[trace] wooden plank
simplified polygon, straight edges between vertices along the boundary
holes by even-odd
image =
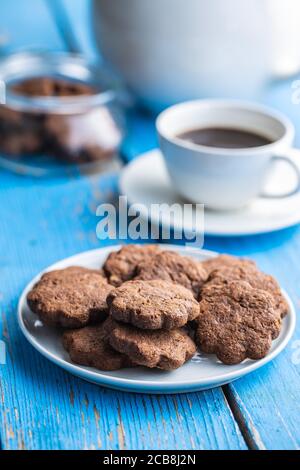
[[[113,181],[106,181],[101,186],[99,178],[91,182],[87,177],[80,180],[33,180],[0,172],[0,281],[1,315],[0,327],[7,346],[7,364],[0,367],[1,380],[0,385],[1,415],[0,432],[3,448],[8,449],[153,449],[195,449],[245,449],[246,445],[225,399],[221,389],[196,394],[167,397],[132,395],[110,391],[84,382],[69,375],[40,356],[24,339],[17,325],[16,316],[17,299],[26,284],[37,272],[65,256],[104,245],[96,237],[95,232],[97,221],[94,211]]]
[[[128,115],[128,131],[127,136],[123,144],[122,150],[128,161],[132,160],[142,153],[157,147],[158,144],[155,126],[154,117],[145,110],[132,110]]]

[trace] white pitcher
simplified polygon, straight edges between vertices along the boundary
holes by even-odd
[[[159,108],[185,100],[207,97],[258,98],[265,86],[274,78],[289,76],[300,69],[300,0],[106,0],[94,0],[94,23],[99,46],[104,56],[124,79],[137,96],[152,107]]]

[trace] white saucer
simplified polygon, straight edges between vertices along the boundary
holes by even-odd
[[[30,310],[26,300],[27,294],[40,277],[42,272],[26,287],[20,299],[18,309],[18,319],[21,330],[30,343],[44,356],[67,371],[85,380],[110,388],[133,392],[146,393],[162,393],[166,394],[197,391],[213,388],[226,384],[260,368],[275,358],[287,345],[295,329],[296,315],[292,302],[287,295],[283,293],[289,305],[289,313],[285,318],[280,336],[275,340],[269,353],[264,359],[257,361],[246,360],[241,364],[230,366],[222,364],[212,355],[198,354],[190,361],[176,371],[168,372],[146,369],[141,367],[111,372],[104,372],[92,368],[80,366],[72,363],[67,353],[63,348],[61,342],[61,333],[42,324]],[[97,269],[101,267],[109,253],[121,248],[117,246],[82,253],[52,265],[47,271],[55,269],[61,269],[69,266],[76,265]],[[162,249],[170,249],[196,258],[200,260],[212,257],[215,253],[176,246],[161,245]]]
[[[222,212],[205,210],[204,230],[205,234],[221,236],[235,236],[266,233],[297,225],[300,221],[300,192],[296,195],[288,198],[274,199],[257,198],[249,207],[235,212]],[[136,159],[123,169],[119,185],[121,194],[127,196],[129,204],[142,204],[140,210],[141,216],[148,219],[150,204],[161,204],[166,203],[170,205],[177,203],[183,204],[185,201],[176,192],[172,186],[167,173],[161,152],[157,149],[146,153]],[[271,192],[278,193],[286,191],[293,187],[295,176],[287,166],[279,164],[273,174],[267,189]],[[193,232],[193,211],[184,219],[184,227],[187,234],[190,228]],[[295,163],[300,166],[300,160],[299,151],[295,150],[293,155]],[[161,224],[161,218],[152,214],[151,222],[157,225]],[[175,218],[173,222],[173,229],[182,227],[182,221]],[[198,231],[204,231],[201,226]]]

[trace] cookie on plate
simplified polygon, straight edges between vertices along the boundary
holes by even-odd
[[[198,298],[202,286],[207,279],[207,273],[202,264],[202,263],[195,261],[194,259],[183,256],[173,251],[164,251],[159,253],[146,263],[140,264],[137,270],[137,275],[135,279],[146,281],[151,280],[158,279],[179,284],[192,291],[195,297]]]
[[[70,267],[65,269],[49,272],[43,275],[40,280],[29,293],[27,297],[27,301],[30,308],[33,312],[39,316],[44,323],[50,326],[60,326],[66,328],[80,328],[85,326],[92,322],[98,322],[102,321],[107,317],[108,309],[106,299],[112,288],[103,276],[100,271],[92,270],[81,267]]]
[[[144,281],[129,281],[111,292],[107,299],[107,302],[110,308],[110,314],[114,319],[122,322],[131,324],[139,328],[153,330],[178,328],[187,324],[187,322],[193,320],[199,316],[200,311],[199,304],[195,299],[191,291],[180,285],[165,281],[158,280]]]
[[[186,362],[193,357],[196,352],[196,347],[193,341],[183,329],[176,329],[169,331],[161,330],[151,331],[141,330],[129,325],[122,324],[115,322],[110,335],[110,343],[112,347],[121,353],[126,355],[135,363],[150,368],[157,368],[165,370],[171,370],[179,368]]]
[[[77,330],[71,330],[64,333],[63,338],[63,345],[65,349],[69,354],[72,361],[77,364],[96,368],[97,369],[105,371],[109,371],[118,370],[122,368],[129,367],[133,365],[127,356],[116,351],[109,345],[109,336],[111,329],[111,320],[108,318],[105,322],[99,325],[90,326]]]
[[[202,264],[208,273],[209,275],[213,270],[225,267],[239,266],[246,267],[256,267],[256,263],[253,261],[249,259],[239,258],[229,255],[225,254],[223,254],[212,258],[210,258],[202,262]]]
[[[116,252],[112,252],[108,257],[103,268],[109,282],[111,284],[117,287],[127,281],[132,279],[135,275],[138,264],[149,261],[153,256],[159,252],[159,247],[155,245],[126,245]]]
[[[200,304],[200,315],[197,320],[197,328],[195,338],[197,344],[203,353],[216,354],[219,360],[226,364],[237,364],[248,358],[255,360],[261,359],[268,354],[273,340],[279,335],[281,327],[281,318],[277,311],[273,297],[268,292],[253,288],[246,281],[234,281],[227,284],[213,285],[206,288]]]
[[[274,298],[276,305],[276,307],[282,318],[285,317],[289,309],[288,305],[276,280],[271,276],[259,271],[256,267],[249,264],[250,265],[240,265],[226,266],[212,271],[207,282],[202,290],[202,296],[204,293],[206,288],[212,285],[225,285],[232,281],[246,281],[254,288],[263,290],[269,292]]]

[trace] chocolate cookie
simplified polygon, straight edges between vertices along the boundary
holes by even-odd
[[[282,318],[288,313],[289,308],[287,303],[276,280],[270,275],[265,274],[260,271],[253,265],[244,265],[239,265],[227,266],[212,271],[207,282],[202,291],[203,295],[206,288],[211,285],[225,285],[233,281],[237,281],[239,280],[246,281],[254,288],[263,290],[269,292],[274,298],[277,309]]]
[[[131,245],[126,245],[116,252],[112,252],[108,257],[103,269],[108,279],[109,283],[117,287],[121,285],[122,283],[132,279],[135,275],[138,264],[149,261],[153,256],[159,252],[159,247],[155,245],[147,245],[143,246]]]
[[[96,90],[92,87],[83,82],[60,78],[56,78],[44,76],[44,77],[31,78],[20,81],[11,87],[11,90],[15,93],[25,96],[36,97],[59,97],[88,96],[96,93]]]
[[[229,255],[224,254],[216,257],[211,258],[204,261],[202,263],[209,275],[213,270],[225,267],[239,266],[246,267],[250,266],[255,267],[256,267],[256,263],[254,261],[247,259],[239,258]]]
[[[129,358],[113,349],[109,343],[109,336],[111,329],[111,319],[107,319],[104,323],[94,326],[89,326],[79,330],[72,330],[64,333],[63,338],[63,346],[69,354],[71,359],[74,363],[95,368],[101,370],[107,371],[118,370],[125,367],[129,367],[133,365]]]
[[[118,288],[111,292],[107,299],[111,316],[116,320],[131,324],[139,328],[153,330],[178,328],[185,325],[188,321],[193,320],[199,316],[199,303],[195,300],[191,291],[179,285],[169,282],[158,280],[150,281],[129,281]]]
[[[137,270],[137,275],[135,279],[147,281],[150,280],[157,279],[174,282],[174,283],[179,284],[192,291],[195,297],[198,298],[202,286],[207,279],[207,273],[200,262],[195,261],[190,258],[182,256],[175,252],[171,251],[163,251],[155,256],[148,262],[140,264]]]
[[[216,355],[224,364],[237,364],[248,358],[256,360],[266,356],[274,339],[279,335],[281,327],[281,319],[277,312],[273,297],[265,291],[253,288],[245,281],[234,281],[225,285],[211,286],[207,287],[200,303],[200,315],[197,321],[196,342],[203,352]]]
[[[183,329],[176,329],[169,331],[160,330],[156,331],[152,331],[140,330],[130,325],[114,323],[110,337],[110,343],[113,348],[129,357],[135,363],[150,368],[157,368],[165,370],[170,370],[177,369],[190,359],[191,359],[196,352],[196,347],[193,341]]]
[[[38,315],[44,323],[50,326],[61,326],[67,328],[80,328],[92,322],[103,321],[107,316],[108,310],[106,299],[112,288],[99,271],[78,267],[70,267],[66,269],[49,272],[43,275],[40,281],[36,284],[27,297],[28,304],[32,311]]]

